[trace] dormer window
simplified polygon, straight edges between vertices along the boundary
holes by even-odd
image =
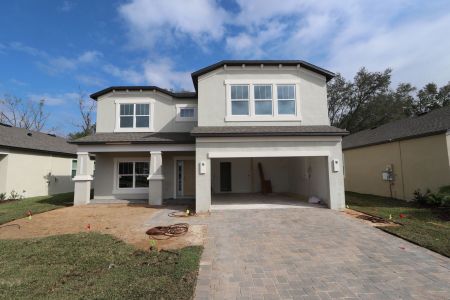
[[[152,112],[153,108],[153,103],[149,100],[139,99],[133,100],[130,99],[118,100],[116,102],[116,116],[117,114],[115,130],[117,132],[148,132],[153,131],[153,116]]]

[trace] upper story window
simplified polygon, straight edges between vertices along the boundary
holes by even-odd
[[[190,122],[197,121],[197,106],[193,104],[179,104],[177,105],[176,106],[177,112],[176,121],[185,121]]]
[[[254,89],[255,109],[255,114],[258,115],[272,115],[273,106],[272,91],[272,86],[270,85],[254,85]]]
[[[226,121],[300,121],[300,114],[297,107],[299,102],[297,91],[297,82],[292,80],[248,80],[247,82],[241,79],[237,80],[230,79],[225,81],[227,88],[227,114],[225,118]]]
[[[277,85],[277,89],[278,109],[278,114],[281,115],[294,115],[296,110],[296,108],[295,85],[290,84],[292,85]]]
[[[153,107],[153,103],[147,100],[141,99],[137,99],[134,101],[130,99],[124,100],[116,100],[116,108],[117,114],[115,130],[117,132],[150,131],[153,131],[152,113]]]
[[[120,104],[120,128],[148,128],[150,121],[149,104]]]
[[[249,113],[249,85],[232,85],[231,88],[231,107],[232,115],[248,115]]]

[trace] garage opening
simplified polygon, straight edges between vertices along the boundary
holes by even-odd
[[[328,165],[328,158],[323,156],[315,157],[259,157],[237,158],[212,158],[211,163],[211,176],[212,210],[230,209],[269,208],[285,208],[316,207],[307,202],[310,197],[315,197],[321,200],[322,205],[328,206],[330,197],[329,192]]]

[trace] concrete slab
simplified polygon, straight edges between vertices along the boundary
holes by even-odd
[[[264,195],[259,193],[251,193],[239,194],[231,193],[229,194],[219,194],[213,195],[212,200],[211,211],[234,210],[259,209],[271,209],[304,208],[316,208],[325,207],[320,205],[310,204],[304,199],[286,194],[276,194],[276,193]]]

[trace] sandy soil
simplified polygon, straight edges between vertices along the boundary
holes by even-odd
[[[16,224],[20,225],[20,229],[16,226],[8,226],[0,228],[0,239],[21,239],[41,237],[64,234],[94,231],[113,235],[120,239],[141,249],[149,249],[151,244],[149,238],[144,232],[149,228],[145,225],[157,209],[142,205],[133,205],[119,204],[107,205],[103,204],[101,205],[92,205],[62,208],[32,216],[31,220],[26,218],[10,222],[3,225]],[[206,230],[205,226],[195,225],[190,227],[186,235],[174,238],[164,241],[158,241],[156,245],[161,249],[174,249],[192,245],[202,245],[205,237]],[[181,222],[177,218],[174,223]]]

